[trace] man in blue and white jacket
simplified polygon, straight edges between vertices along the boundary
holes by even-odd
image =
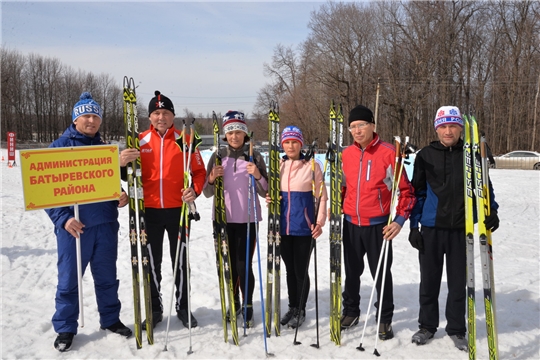
[[[53,326],[58,335],[54,343],[55,348],[61,352],[68,351],[71,347],[74,336],[77,332],[79,311],[76,248],[75,238],[80,236],[82,269],[90,264],[94,282],[101,328],[126,337],[131,336],[132,331],[119,320],[121,304],[118,297],[119,282],[117,278],[116,268],[119,224],[117,208],[125,206],[128,201],[127,195],[123,193],[118,201],[111,201],[79,205],[79,221],[75,218],[73,206],[45,210],[55,226],[54,230],[57,237],[58,268],[58,283],[55,299],[56,311],[52,319]],[[49,147],[68,147],[98,145],[104,144],[98,131],[102,121],[102,113],[101,108],[88,92],[84,92],[74,107],[72,116],[73,122],[60,137],[52,143]]]

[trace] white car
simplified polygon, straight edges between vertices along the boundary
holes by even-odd
[[[495,157],[495,168],[500,169],[529,169],[540,170],[540,153],[532,151],[513,151],[509,153],[499,156]]]

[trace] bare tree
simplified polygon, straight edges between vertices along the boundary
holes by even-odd
[[[26,74],[25,70],[27,61],[23,55],[17,51],[3,48],[1,50],[1,114],[2,124],[1,133],[2,139],[6,139],[7,132],[14,131],[19,139],[28,140],[32,139],[31,113],[28,107],[29,103],[26,100],[27,92]]]
[[[318,137],[320,144],[328,137],[328,110],[331,100],[342,104],[345,117],[353,106],[362,104],[374,109],[377,85],[380,89],[377,131],[384,139],[390,141],[393,135],[410,135],[417,145],[424,145],[434,138],[433,121],[436,109],[443,105],[457,105],[464,113],[474,114],[485,132],[495,154],[517,149],[540,149],[540,137],[536,135],[538,112],[537,99],[540,68],[540,2],[529,0],[509,2],[499,0],[488,2],[454,1],[418,1],[351,3],[329,1],[312,12],[308,25],[310,32],[305,41],[295,45],[276,45],[270,62],[264,64],[264,74],[271,80],[257,93],[257,101],[252,114],[246,114],[250,126],[257,128],[257,139],[266,139],[268,109],[271,101],[278,101],[282,126],[293,124],[302,127],[307,143]],[[57,137],[71,122],[72,107],[83,91],[89,91],[104,109],[102,131],[104,139],[119,139],[124,136],[122,91],[109,75],[74,70],[55,59],[46,58],[36,54],[23,55],[16,51],[1,48],[1,97],[2,137],[9,131],[16,131],[19,140],[47,142]],[[183,109],[187,118],[197,118],[196,127],[200,133],[212,133],[211,114],[195,116],[189,109]],[[144,100],[140,98],[137,107],[140,130],[149,128]]]
[[[343,104],[345,113],[359,103],[374,109],[376,85],[380,84],[380,103],[377,130],[384,139],[390,140],[393,135],[410,135],[418,145],[424,145],[434,138],[433,121],[436,109],[443,105],[457,105],[465,114],[474,114],[487,135],[493,150],[498,153],[520,148],[538,149],[539,139],[529,129],[534,128],[537,111],[534,101],[537,91],[536,78],[540,72],[539,31],[539,3],[535,1],[506,2],[501,0],[493,2],[453,1],[376,2],[359,4],[328,2],[312,13],[309,24],[310,34],[298,48],[277,46],[270,65],[265,64],[265,73],[272,81],[261,89],[258,95],[257,112],[261,117],[270,99],[280,99],[283,120],[292,119],[307,128],[311,136],[324,137],[328,116],[328,108],[331,98]]]

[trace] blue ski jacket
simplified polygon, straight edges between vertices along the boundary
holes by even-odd
[[[306,161],[302,152],[299,160],[291,160],[285,154],[282,158],[280,164],[280,184],[281,188],[280,213],[280,231],[281,235],[303,236],[311,236],[311,224],[318,223],[322,229],[325,223],[326,213],[327,194],[322,171],[317,163],[315,167],[315,197],[320,198],[319,212],[315,219],[315,209],[312,185],[312,169],[310,161]]]
[[[118,200],[88,204],[79,205],[79,219],[85,226],[81,235],[81,265],[83,273],[89,263],[92,271],[101,327],[106,328],[119,321],[119,316],[121,304],[118,298],[119,281],[117,279],[116,266],[118,246]],[[64,332],[77,333],[79,312],[78,299],[78,283],[75,239],[64,227],[67,220],[74,217],[74,207],[70,206],[45,210],[54,224],[57,241],[58,262],[57,260],[58,282],[55,298],[56,310],[53,316],[52,321],[55,332],[60,333]],[[92,138],[77,131],[75,125],[71,125],[50,147],[70,147],[94,145],[98,146],[103,144],[99,134]]]

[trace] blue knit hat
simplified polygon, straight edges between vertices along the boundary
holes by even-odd
[[[93,114],[97,115],[102,120],[102,110],[99,104],[94,100],[89,92],[83,92],[80,97],[79,103],[78,101],[73,108],[72,115],[72,121],[74,122],[79,116],[87,114]]]
[[[294,140],[299,142],[303,147],[303,143],[304,144],[302,131],[297,127],[295,126],[287,126],[283,131],[281,137],[281,142],[283,145],[283,142],[290,140]]]

